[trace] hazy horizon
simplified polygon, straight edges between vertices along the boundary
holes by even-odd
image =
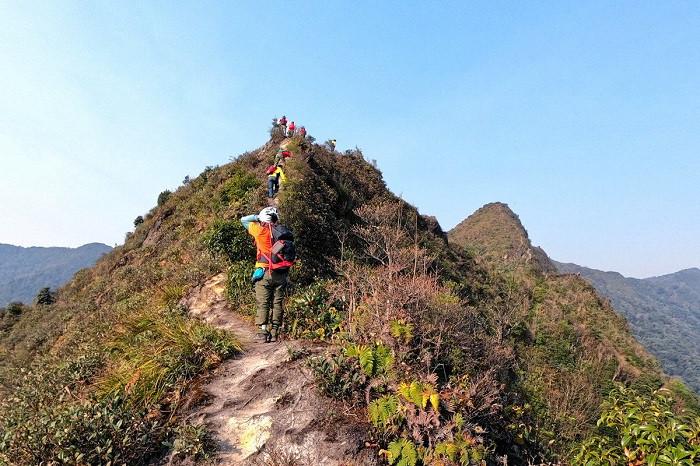
[[[368,159],[376,159],[389,188],[449,229],[487,202],[504,201],[519,215],[534,244],[560,260],[638,278],[661,275],[700,265],[700,52],[700,2],[649,3],[596,1],[580,3],[446,2],[437,6],[418,2],[341,4],[317,1],[302,4],[187,2],[174,7],[166,2],[21,2],[0,4],[0,165],[5,178],[0,185],[0,242],[26,246],[77,246],[92,242],[121,244],[135,217],[147,213],[163,189],[175,190],[184,178],[265,143],[271,118],[285,113],[321,141],[335,137],[341,150],[359,146]]]

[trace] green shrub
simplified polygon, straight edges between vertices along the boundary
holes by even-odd
[[[38,293],[35,299],[35,303],[38,305],[49,305],[54,304],[56,300],[55,293],[51,292],[50,287],[43,287]]]
[[[359,401],[368,381],[367,377],[361,370],[357,362],[341,353],[334,355],[330,353],[320,357],[310,358],[308,362],[316,376],[319,387],[324,394],[333,398],[347,401],[354,400]]]
[[[287,306],[285,319],[288,323],[289,334],[294,338],[327,339],[339,331],[343,321],[343,316],[339,310],[329,302],[329,294],[327,289],[328,281],[318,281],[315,283],[302,289],[291,297]]]
[[[406,439],[399,439],[389,443],[388,449],[384,451],[387,461],[390,465],[405,466],[415,466],[419,464],[419,455],[414,443]]]
[[[227,282],[227,294],[229,301],[235,305],[242,313],[246,314],[248,310],[255,310],[255,298],[251,281],[251,277],[254,270],[254,263],[248,260],[234,262],[229,268]]]
[[[172,193],[172,192],[168,190],[163,190],[159,195],[157,199],[157,206],[161,206],[165,204],[170,197]]]
[[[648,396],[618,384],[603,404],[602,413],[598,421],[599,433],[583,443],[573,458],[573,464],[598,465],[636,464],[692,466],[700,463],[700,417],[684,414],[675,414],[672,409],[674,403],[669,391],[665,389],[657,390]]]
[[[394,359],[390,349],[379,342],[372,347],[364,345],[350,344],[345,349],[346,356],[353,358],[357,358],[359,364],[362,370],[367,377],[375,377],[387,374],[393,365]]]
[[[439,409],[444,402],[432,383],[413,381],[400,383],[395,393],[386,394],[368,404],[368,416],[378,435],[381,442],[388,447],[380,451],[390,465],[413,466],[439,464],[484,465],[489,453],[483,444],[483,440],[475,436],[473,432],[484,432],[477,427],[466,422],[460,412],[447,415]]]
[[[238,200],[243,200],[246,195],[252,190],[260,186],[261,186],[261,181],[249,172],[238,168],[224,184],[220,194],[220,201],[223,206],[227,206],[232,202]]]
[[[179,285],[169,285],[163,288],[162,293],[161,301],[164,307],[170,310],[174,310],[184,295],[185,291],[184,287]]]
[[[11,302],[13,303],[9,303],[6,307],[6,313],[12,316],[19,316],[23,311],[25,307],[21,302]]]
[[[94,425],[96,429],[106,428],[93,419],[95,413],[113,412],[114,406],[102,405],[89,396],[81,402],[80,392],[103,366],[103,355],[81,347],[84,354],[76,359],[59,364],[54,361],[46,360],[32,368],[19,370],[11,376],[15,384],[11,395],[0,401],[0,465],[4,460],[12,464],[52,464],[60,462],[72,464],[77,463],[76,454],[83,453],[87,455],[80,464],[98,464],[99,461],[87,462],[89,450],[82,450],[83,443],[88,448],[102,442],[115,432],[105,432],[104,436],[99,430],[86,433]]]
[[[158,450],[166,431],[157,420],[149,419],[145,410],[135,411],[119,396],[105,398],[100,401],[88,400],[63,404],[45,404],[31,416],[20,423],[11,423],[5,427],[5,435],[0,441],[0,452],[14,463],[25,464],[143,464]]]
[[[189,459],[196,461],[205,460],[209,458],[216,447],[215,443],[211,436],[204,425],[198,425],[186,424],[175,428],[173,433],[174,439],[166,444],[171,448],[173,458],[180,460]]]
[[[206,246],[211,253],[224,255],[231,262],[250,260],[255,257],[255,248],[252,239],[238,221],[216,220],[212,226],[206,233],[204,237],[204,242]]]
[[[333,211],[337,203],[337,194],[321,179],[314,176],[309,167],[297,160],[291,160],[287,165],[289,181],[284,184],[280,192],[281,220],[294,232],[298,258],[297,264],[293,271],[295,280],[302,285],[310,284],[321,278],[332,276],[333,268],[329,261],[329,257],[338,257],[340,252],[337,234],[342,227]]]
[[[546,358],[551,365],[561,368],[574,368],[578,357],[577,351],[578,345],[576,333],[569,322],[561,321],[555,330],[542,329],[536,334],[535,341],[536,346],[542,349]]]

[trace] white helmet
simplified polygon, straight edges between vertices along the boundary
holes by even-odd
[[[275,223],[279,220],[279,215],[278,211],[276,207],[267,207],[262,209],[258,216],[259,222],[270,223]]]

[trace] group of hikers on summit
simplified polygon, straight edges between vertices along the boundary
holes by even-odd
[[[278,119],[277,118],[273,119],[273,127],[281,129],[286,137],[292,137],[298,135],[305,139],[306,135],[306,130],[304,126],[297,128],[294,121],[288,122],[286,115],[284,115]]]

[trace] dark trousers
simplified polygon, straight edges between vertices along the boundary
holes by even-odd
[[[255,294],[258,308],[255,323],[257,325],[267,325],[272,324],[272,328],[279,328],[282,322],[283,314],[283,302],[286,291],[288,274],[288,270],[276,270],[271,272],[266,270],[264,277],[255,283]]]
[[[268,197],[270,198],[274,198],[279,189],[279,179],[276,177],[272,178],[268,178]]]

